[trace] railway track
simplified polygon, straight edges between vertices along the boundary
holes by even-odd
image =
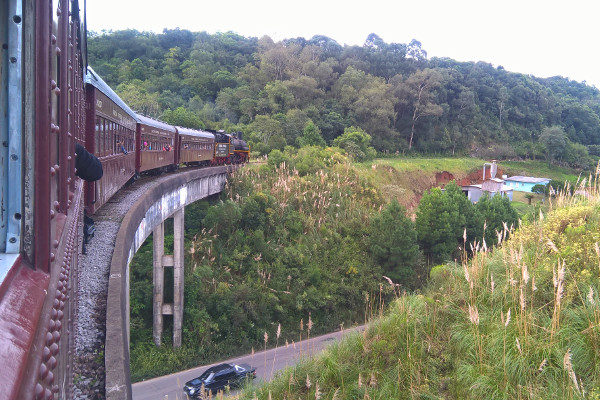
[[[76,295],[71,297],[76,315],[73,322],[73,330],[75,334],[73,361],[73,399],[105,399],[104,347],[105,339],[106,303],[108,284],[109,271],[117,234],[122,220],[132,204],[144,193],[157,183],[156,176],[145,176],[125,186],[106,203],[93,217],[95,224],[95,232],[86,247],[86,254],[82,254],[82,242],[79,243],[79,262]]]

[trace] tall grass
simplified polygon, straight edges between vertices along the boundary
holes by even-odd
[[[381,318],[374,319],[363,333],[354,335],[316,357],[307,357],[303,362],[282,372],[272,383],[256,390],[257,398],[272,397],[282,399],[314,398],[315,385],[309,387],[301,376],[318,383],[320,399],[410,399],[414,398],[489,399],[571,399],[598,398],[600,393],[600,306],[598,297],[600,270],[600,193],[597,175],[580,180],[575,196],[562,192],[552,200],[549,210],[530,223],[519,227],[495,249],[490,249],[483,243],[469,244],[476,250],[472,259],[436,268],[429,285],[421,294],[407,295],[401,292]],[[505,227],[504,232],[496,232],[499,238],[506,238],[510,227]]]

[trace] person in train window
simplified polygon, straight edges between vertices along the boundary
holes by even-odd
[[[123,154],[128,154],[128,152],[125,148],[124,143],[123,141],[119,141],[117,144],[117,146]]]
[[[99,159],[88,151],[80,144],[76,143],[75,147],[76,155],[75,165],[76,169],[76,175],[82,179],[91,182],[98,180],[103,176],[103,168]]]

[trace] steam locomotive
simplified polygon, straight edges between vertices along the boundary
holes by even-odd
[[[175,169],[182,165],[214,165],[247,162],[250,150],[240,135],[189,129],[171,125],[134,113],[87,64],[84,2],[80,0],[7,0],[0,3],[0,41],[3,45],[0,54],[0,176],[0,319],[0,399],[38,399],[71,398],[73,371],[68,355],[74,351],[74,295],[77,289],[78,257],[85,207],[87,214],[93,214],[127,182],[139,175]],[[93,182],[84,182],[76,169],[78,149],[83,147],[99,159],[104,171],[102,178]]]

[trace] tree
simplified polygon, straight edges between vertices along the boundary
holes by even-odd
[[[185,127],[195,129],[201,129],[205,128],[204,123],[199,119],[195,113],[188,110],[184,107],[180,106],[173,111],[169,109],[164,112],[161,118],[166,122],[173,125]]]
[[[417,209],[416,226],[418,241],[429,262],[435,264],[450,260],[457,255],[458,245],[464,245],[463,236],[466,228],[467,232],[466,242],[470,243],[480,237],[483,226],[481,217],[456,183],[452,181],[445,188],[444,193],[440,188],[435,188],[424,194]]]
[[[278,135],[283,136],[283,129],[281,125],[280,121],[277,120],[265,115],[258,115],[250,126],[253,133],[257,138],[259,140],[266,144],[268,143],[272,136],[276,136]]]
[[[361,161],[374,158],[376,152],[372,147],[368,147],[371,141],[371,136],[359,128],[353,126],[345,129],[344,134],[334,139],[333,145],[344,149],[353,158],[358,161]]]
[[[326,143],[321,135],[320,130],[313,122],[309,120],[306,125],[303,132],[303,136],[302,136],[297,139],[299,147],[312,146],[316,146],[325,147]]]
[[[565,133],[562,127],[558,126],[554,126],[545,128],[539,138],[539,141],[545,146],[547,154],[547,160],[550,165],[555,159],[561,155],[565,147],[567,142],[567,138]]]
[[[486,229],[484,234],[487,246],[496,245],[498,241],[497,232],[503,232],[505,223],[507,227],[517,227],[519,218],[517,211],[512,206],[509,199],[505,196],[495,195],[491,197],[488,195],[483,195],[475,206],[475,207],[485,221]],[[530,198],[528,203],[531,204]]]
[[[414,224],[406,215],[406,210],[394,199],[378,214],[372,220],[369,231],[370,251],[376,263],[382,266],[384,273],[394,281],[409,286],[415,286],[415,279],[424,280],[427,276],[418,276],[422,272],[420,268],[421,254],[417,241],[417,236]]]
[[[410,110],[411,118],[411,129],[409,141],[409,150],[412,146],[417,122],[421,117],[432,116],[438,116],[442,115],[443,111],[442,107],[436,104],[435,91],[441,84],[442,80],[442,76],[439,71],[428,68],[417,72],[409,77],[401,84],[397,83],[398,86],[395,92],[398,97],[398,102],[406,107]]]
[[[142,81],[136,79],[126,83],[122,83],[116,88],[116,92],[126,104],[127,104],[135,111],[151,117],[157,117],[159,108],[158,99],[158,93],[149,93]]]
[[[499,129],[502,130],[502,124],[503,118],[506,112],[505,107],[506,109],[506,104],[508,100],[508,91],[506,87],[502,86],[499,91],[498,107],[499,109]]]
[[[374,147],[379,150],[391,150],[389,144],[394,136],[391,128],[394,116],[393,100],[388,86],[383,79],[369,75],[353,67],[348,67],[345,73],[341,75],[334,87],[334,91],[338,99],[338,103],[349,114],[354,115],[357,125],[369,132],[373,139]]]

